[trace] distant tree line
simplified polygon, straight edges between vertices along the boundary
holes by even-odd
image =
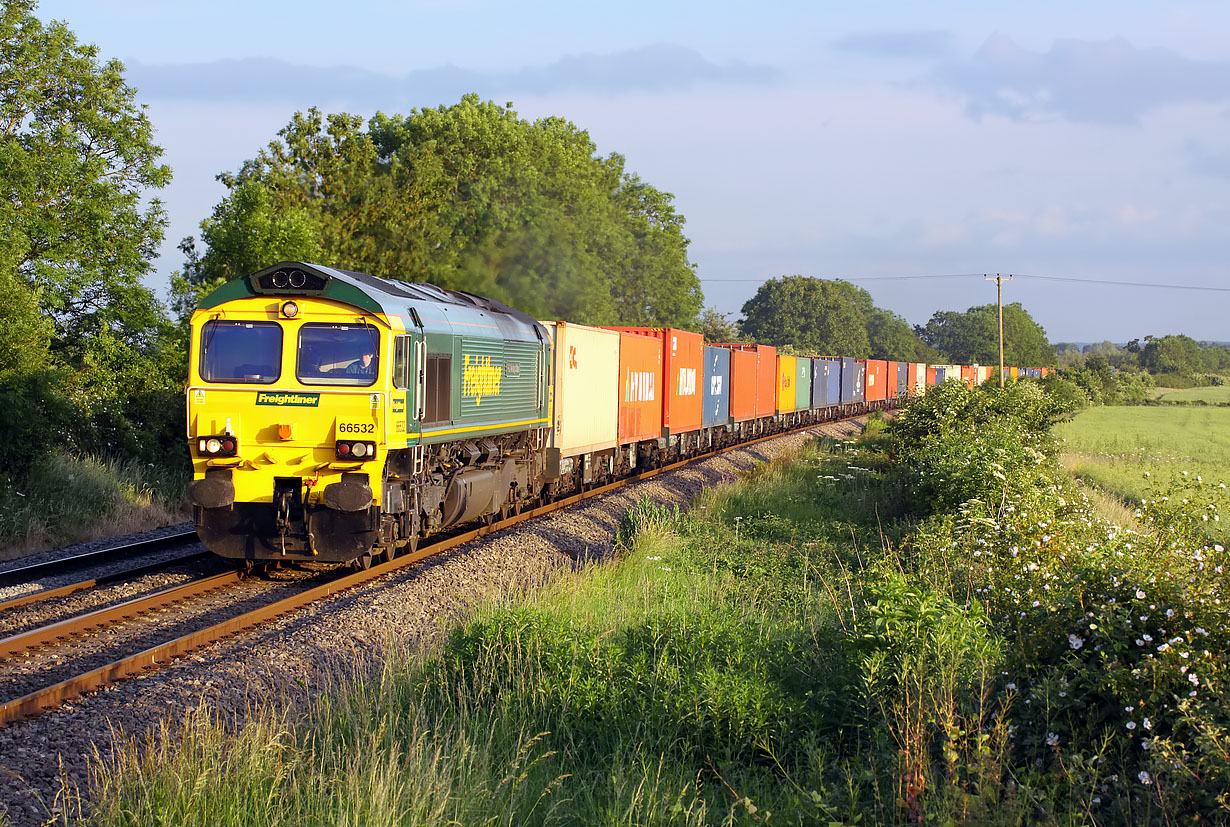
[[[1224,380],[1221,375],[1230,374],[1230,345],[1223,343],[1199,342],[1185,335],[1146,336],[1142,339],[1133,339],[1122,346],[1108,341],[1079,346],[1068,343],[1057,344],[1059,363],[1063,367],[1076,368],[1105,364],[1114,369],[1143,370],[1158,378],[1158,384],[1169,386],[1201,384],[1218,384]]]

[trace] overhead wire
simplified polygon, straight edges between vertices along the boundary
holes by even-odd
[[[1073,283],[1158,289],[1188,290],[1214,292],[1230,292],[1230,287],[1129,281],[1125,280],[1095,279],[1073,277],[1010,273],[1003,273],[1004,278],[1025,279]],[[963,273],[961,274],[919,274],[892,276],[850,277],[832,277],[833,280],[852,282],[962,278],[982,278],[992,274],[986,273]],[[771,280],[763,278],[700,278],[701,282],[711,283],[764,282]]]

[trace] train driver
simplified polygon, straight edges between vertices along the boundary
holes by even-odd
[[[369,343],[364,345],[359,358],[348,365],[346,369],[346,373],[352,375],[360,375],[369,376],[374,375],[376,367],[375,362],[375,348],[373,344]]]

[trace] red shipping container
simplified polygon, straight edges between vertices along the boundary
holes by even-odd
[[[622,444],[659,439],[662,430],[663,344],[661,339],[634,333],[620,332],[619,375],[618,442]]]
[[[732,349],[732,395],[731,410],[736,422],[775,415],[776,411],[777,367],[776,347],[764,345],[727,344],[710,345]],[[735,372],[736,365],[744,364],[744,371],[749,363],[740,354],[747,354],[755,359],[755,371],[753,375],[750,399],[751,408],[746,407],[749,401],[747,376]]]
[[[925,382],[920,380],[919,375],[920,367],[925,374],[926,366],[920,363],[908,363],[907,368],[907,386],[909,395],[916,395],[919,391],[919,386]]]
[[[888,384],[888,362],[883,360],[865,360],[866,374],[865,399],[868,401],[883,400],[887,398]]]
[[[971,388],[977,386],[977,370],[972,366],[960,365],[961,379]]]
[[[668,328],[612,327],[608,329],[655,337],[663,342],[663,366],[665,381],[663,397],[664,407],[662,436],[666,437],[700,429],[702,425],[703,405],[700,383],[704,376],[703,337],[698,333]]]

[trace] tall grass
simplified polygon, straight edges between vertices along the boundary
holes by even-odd
[[[8,481],[0,494],[0,559],[66,543],[122,534],[176,522],[183,518],[180,512],[185,490],[187,469],[168,469],[128,459],[89,456],[75,457],[58,451],[33,468],[28,479],[18,482]]]

